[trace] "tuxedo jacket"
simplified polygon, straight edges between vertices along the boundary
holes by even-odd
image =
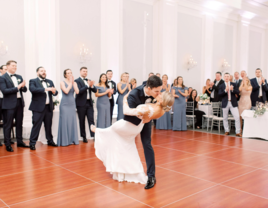
[[[146,87],[147,81],[148,80],[144,81],[143,81],[142,85],[145,85]]]
[[[114,92],[112,96],[112,99],[110,99],[111,104],[113,107],[115,102],[114,101],[114,96],[117,92],[116,83],[115,82],[111,80],[112,84],[112,88],[114,89]]]
[[[74,81],[78,84],[77,85],[79,90],[79,94],[76,94],[75,100],[76,102],[76,107],[81,107],[86,105],[87,99],[87,95],[89,94],[90,101],[90,105],[93,106],[92,97],[92,96],[91,92],[96,93],[97,91],[96,87],[94,85],[93,88],[87,86],[81,78],[80,76],[79,78]]]
[[[212,98],[214,102],[218,102],[222,100],[222,98],[223,97],[219,96],[218,92],[219,94],[219,89],[220,85],[221,85],[225,82],[221,79],[216,87],[215,83],[216,85],[216,80],[214,80],[214,85],[209,89],[212,91],[214,90],[214,98]],[[209,95],[211,96],[212,93]]]
[[[256,101],[258,101],[259,94],[259,90],[261,86],[262,88],[262,96],[263,102],[267,101],[266,92],[268,91],[268,87],[266,79],[265,80],[265,84],[262,84],[260,87],[259,85],[256,78],[254,78],[250,80],[252,86],[252,90],[251,97],[252,106],[255,106],[256,105]]]
[[[219,86],[219,90],[218,95],[221,96],[222,100],[222,108],[226,108],[228,103],[228,92],[225,92],[226,86],[225,82]],[[237,107],[238,106],[237,99],[235,95],[238,95],[239,93],[239,91],[237,87],[236,83],[230,82],[230,86],[233,86],[233,91],[230,91],[231,95],[231,102],[233,107]]]
[[[0,76],[0,90],[1,90],[3,94],[3,98],[2,109],[13,109],[16,107],[17,103],[17,93],[20,92],[22,105],[23,107],[25,106],[24,102],[23,93],[21,92],[27,92],[27,87],[25,86],[21,88],[18,91],[18,88],[14,86],[14,84],[11,78],[8,73],[3,74],[5,75]],[[22,76],[15,74],[17,75],[15,75],[18,81],[18,85],[19,84],[24,81],[23,80]]]
[[[132,90],[131,91],[128,96],[127,100],[130,108],[136,108],[138,105],[146,103],[145,102],[144,85],[141,85]],[[132,116],[124,115],[124,120],[128,121],[134,124],[135,125],[139,125],[141,121],[142,120],[135,116]]]
[[[31,79],[29,83],[29,89],[32,94],[32,99],[29,108],[30,111],[43,112],[44,109],[46,104],[47,92],[46,94],[45,89],[42,84],[42,83],[39,78],[34,78],[36,79]],[[58,94],[58,90],[54,95],[51,91],[48,92],[49,100],[50,111],[54,111],[54,107],[52,95],[55,96]],[[54,84],[52,80],[46,79],[47,87],[54,87]]]

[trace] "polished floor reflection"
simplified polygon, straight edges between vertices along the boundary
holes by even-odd
[[[127,207],[131,208],[148,207],[216,208],[228,208],[232,207],[243,208],[268,208],[268,141],[212,134],[204,132],[190,131],[179,132],[152,129],[152,143],[155,151],[157,184],[153,189],[144,190],[144,185],[132,183],[119,183],[113,180],[110,174],[105,172],[104,166],[95,156],[94,145],[93,141],[67,147],[54,148],[38,143],[36,152],[14,146],[14,152],[9,154],[4,147],[0,147],[0,207],[19,207],[23,208],[50,207],[107,207],[112,208]],[[140,137],[136,137],[136,144],[146,171],[146,166]]]

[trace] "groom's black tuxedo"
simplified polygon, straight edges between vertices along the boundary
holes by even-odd
[[[86,138],[85,123],[85,117],[87,116],[89,126],[91,137],[94,137],[94,132],[91,131],[90,126],[91,124],[94,125],[94,112],[92,98],[91,92],[96,93],[97,91],[96,87],[94,85],[91,89],[91,87],[86,85],[84,81],[80,76],[79,78],[74,81],[78,84],[77,85],[79,90],[79,94],[77,94],[75,99],[76,103],[77,111],[79,120],[80,132],[81,137]],[[89,99],[86,98],[89,96]]]
[[[155,177],[155,164],[154,151],[151,144],[151,122],[144,124],[144,126],[140,134],[141,134],[141,138],[144,150],[145,157],[146,159],[147,169],[147,173],[148,177]],[[130,92],[127,100],[130,108],[135,108],[139,105],[144,104],[146,100],[144,90],[145,85],[141,85]],[[135,116],[129,116],[125,115],[123,119],[135,125],[139,125],[141,121],[142,120]]]
[[[19,144],[23,143],[22,133],[23,115],[24,104],[23,93],[21,92],[27,92],[27,87],[25,86],[19,89],[15,86],[12,80],[10,74],[6,73],[0,77],[0,90],[2,91],[3,95],[3,103],[2,103],[4,126],[3,124],[4,132],[4,141],[6,146],[10,146],[11,144],[11,130],[13,123],[14,118],[15,118],[16,124],[16,135],[17,143]],[[15,74],[15,76],[17,80],[18,85],[23,82],[22,76]],[[20,98],[16,97],[18,96],[18,91],[20,95]]]
[[[59,93],[57,91],[53,95],[51,91],[50,91],[46,93],[45,88],[39,78],[34,78],[36,79],[31,79],[29,83],[29,89],[32,94],[32,100],[30,105],[29,110],[31,110],[33,115],[32,118],[33,127],[32,128],[30,138],[30,145],[35,145],[39,135],[40,129],[42,125],[43,121],[44,123],[47,141],[49,143],[53,143],[53,138],[51,130],[52,124],[53,113],[54,107],[52,95],[55,96]],[[54,87],[54,85],[52,81],[47,79],[45,79],[46,87]],[[46,104],[47,97],[47,93],[49,97],[49,102],[50,103]]]

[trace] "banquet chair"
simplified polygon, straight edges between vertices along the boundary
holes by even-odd
[[[214,115],[212,119],[211,130],[212,131],[214,125],[218,127],[219,132],[220,134],[221,126],[223,127],[223,118],[222,113],[221,102],[217,102],[219,103],[214,105],[216,106],[213,109],[213,113]],[[217,115],[215,117],[214,111],[215,109],[215,114],[217,111]]]
[[[195,120],[196,116],[194,114],[194,102],[186,102],[186,122],[188,121],[192,121],[193,125],[193,129],[195,129]],[[188,112],[188,116],[187,114]]]
[[[221,102],[212,102],[212,115],[203,115],[202,120],[202,129],[206,121],[207,123],[207,132],[209,129],[210,125],[209,125],[212,120],[214,116],[217,116],[221,113],[219,112],[220,108]]]

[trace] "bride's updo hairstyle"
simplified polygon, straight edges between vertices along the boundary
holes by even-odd
[[[174,99],[175,100],[173,95],[172,94],[172,93],[166,91],[162,93],[162,101],[161,105],[164,111],[168,112],[169,111],[170,111],[174,103]]]

